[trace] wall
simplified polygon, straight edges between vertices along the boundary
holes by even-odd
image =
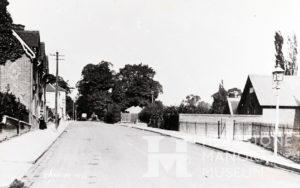
[[[9,85],[10,90],[16,97],[20,99],[20,102],[24,104],[27,108],[28,109],[30,109],[30,105],[31,85],[31,67],[32,65],[30,59],[24,55],[23,56],[14,62],[8,61],[7,61],[5,65],[0,65],[0,91],[2,92],[7,90],[7,86]]]
[[[59,92],[58,93],[58,113],[60,117],[66,118],[66,93],[61,91]],[[46,92],[46,106],[54,111],[53,112],[54,113],[55,113],[54,110],[55,110],[55,92]]]
[[[290,127],[292,128],[293,127],[296,115],[296,110],[294,109],[279,109],[279,123],[282,124],[286,124]],[[275,108],[269,109],[264,108],[263,111],[263,122],[271,123],[275,123],[276,111],[276,109]]]

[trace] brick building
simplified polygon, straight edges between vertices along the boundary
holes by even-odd
[[[19,97],[21,103],[25,105],[29,112],[29,123],[36,126],[38,117],[41,112],[45,112],[46,92],[46,76],[48,72],[48,59],[45,52],[45,44],[40,41],[40,35],[38,31],[30,31],[24,30],[24,26],[19,26],[15,28],[14,34],[21,44],[24,50],[22,57],[13,62],[7,61],[4,65],[0,65],[0,92],[8,91],[14,94],[18,99]]]

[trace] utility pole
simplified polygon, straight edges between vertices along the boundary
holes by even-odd
[[[58,83],[59,67],[59,60],[64,60],[59,58],[59,57],[63,56],[59,54],[59,51],[58,53],[57,51],[55,55],[51,55],[51,56],[55,56],[56,58],[56,77],[55,92],[55,124],[57,129],[59,125],[58,122],[58,87],[59,89]]]
[[[151,103],[155,102],[154,101],[154,91],[151,91]]]

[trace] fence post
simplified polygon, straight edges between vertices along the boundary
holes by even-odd
[[[19,136],[20,132],[20,120],[18,120],[17,129],[17,133]]]
[[[205,122],[205,134],[207,137],[207,122]]]
[[[236,120],[234,120],[233,123],[233,141],[235,138],[235,132]]]
[[[251,124],[251,140],[253,140],[254,139],[253,137],[254,133],[253,135],[254,131],[253,126],[253,121]],[[256,142],[256,138],[255,137],[255,142]]]
[[[188,122],[186,120],[186,133],[188,133]]]
[[[260,136],[259,145],[261,145],[262,139],[262,126],[263,125],[259,124],[260,126],[260,130],[259,134]]]
[[[218,121],[218,139],[220,139],[220,121]]]
[[[243,139],[244,141],[245,129],[244,122],[241,124],[243,125],[242,128]]]

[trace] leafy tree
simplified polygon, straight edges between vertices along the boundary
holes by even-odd
[[[189,95],[188,95],[185,100],[183,100],[178,109],[179,113],[199,114],[209,113],[210,111],[210,105],[207,103],[203,101],[201,101],[201,97],[197,95],[191,95],[193,94]]]
[[[74,103],[73,99],[69,96],[67,94],[66,99],[66,109],[67,113],[69,116],[69,117],[73,119],[74,118],[73,115],[73,103]]]
[[[109,123],[115,123],[120,121],[121,117],[121,110],[119,106],[120,105],[114,104],[110,104],[109,106],[108,104],[107,112],[105,114],[104,118],[104,122]]]
[[[232,88],[228,90],[228,97],[231,98],[236,98],[242,95],[242,91],[240,89],[236,88]]]
[[[284,71],[285,69],[285,65],[284,56],[282,50],[283,45],[284,41],[283,37],[282,36],[280,31],[276,32],[275,33],[275,41],[274,41],[276,53],[275,55],[276,59],[276,66],[280,66]]]
[[[212,113],[217,114],[223,114],[224,112],[224,110],[227,104],[227,99],[228,93],[223,86],[223,82],[219,85],[219,89],[218,92],[212,95],[214,102],[213,100],[212,109]]]
[[[289,51],[289,55],[288,53],[289,60],[286,61],[286,75],[297,75],[297,68],[298,70],[297,61],[297,53],[298,55],[297,46],[297,39],[295,33],[292,38],[290,37],[288,37]]]
[[[99,118],[103,118],[106,110],[107,110],[108,104],[112,104],[110,89],[114,86],[114,72],[111,68],[112,64],[105,61],[103,61],[97,64],[89,64],[84,67],[82,73],[82,78],[77,84],[78,91],[80,96],[77,102],[78,108],[78,112],[83,113],[88,113],[89,117],[94,111]]]
[[[119,104],[122,108],[122,110],[132,106],[142,106],[140,107],[147,106],[152,100],[152,93],[155,100],[161,92],[162,94],[162,87],[159,82],[154,80],[154,77],[156,73],[152,68],[147,65],[140,64],[138,65],[125,65],[125,67],[120,69],[119,73],[116,76],[116,81],[112,91],[112,99]]]
[[[0,3],[0,65],[1,65],[5,64],[7,60],[15,61],[16,59],[20,58],[23,53],[23,50],[18,40],[14,37],[12,33],[13,23],[11,16],[7,10],[7,5],[8,7],[9,3],[7,0],[1,0]]]
[[[158,118],[162,118],[163,112],[164,107],[161,101],[155,101],[154,103],[150,103],[140,112],[139,117],[140,121],[146,123],[150,123],[150,119],[152,118],[157,120]]]
[[[7,115],[24,121],[28,122],[28,114],[29,114],[25,106],[21,103],[20,103],[19,99],[17,99],[15,95],[11,94],[8,90],[7,92],[3,93],[0,92],[0,121],[2,121],[2,119],[3,115]]]
[[[179,116],[178,107],[174,106],[172,106],[164,108],[163,112],[163,116],[164,124],[163,128],[169,130],[173,130],[178,131],[179,129]]]

